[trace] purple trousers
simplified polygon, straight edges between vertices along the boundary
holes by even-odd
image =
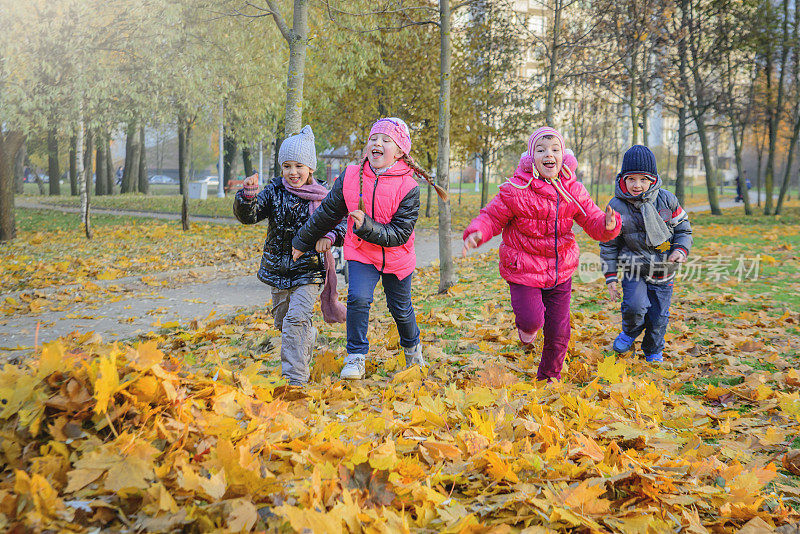
[[[515,322],[518,329],[531,335],[543,328],[544,339],[542,355],[537,374],[538,380],[561,380],[561,373],[571,334],[570,321],[571,278],[551,289],[544,289],[510,283],[511,304],[515,315]]]

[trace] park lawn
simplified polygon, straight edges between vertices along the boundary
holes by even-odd
[[[144,195],[133,193],[119,195],[91,197],[91,208],[109,210],[176,214],[181,212],[182,197],[178,196],[174,186],[162,186],[169,189],[157,189],[154,194]],[[480,194],[466,187],[460,191],[456,188],[450,192],[451,226],[459,234],[480,211]],[[233,194],[220,199],[209,192],[207,200],[189,199],[189,214],[196,216],[232,218]],[[438,228],[438,196],[434,193],[428,194],[428,188],[421,185],[420,214],[417,227],[421,229]],[[66,188],[61,196],[44,196],[28,194],[17,197],[23,200],[65,207],[80,207],[79,197],[68,196]],[[697,206],[707,204],[705,190],[697,186],[688,189],[685,206]],[[605,185],[596,199],[598,204],[603,207],[610,201],[613,192]],[[732,199],[735,193],[729,187],[720,199]],[[497,192],[498,184],[490,184],[490,200]]]
[[[800,419],[800,308],[782,292],[763,291],[761,279],[727,283],[696,276],[677,282],[664,365],[650,366],[637,355],[615,356],[609,349],[619,324],[618,304],[606,300],[603,281],[575,282],[572,336],[562,382],[547,386],[534,380],[540,351],[524,352],[517,341],[506,283],[498,277],[495,251],[457,260],[459,282],[445,295],[437,295],[438,273],[433,267],[417,271],[413,294],[429,369],[404,369],[398,336],[379,290],[370,320],[371,349],[366,380],[345,384],[336,380],[345,350],[343,325],[327,325],[314,313],[320,335],[308,388],[287,389],[279,376],[279,336],[267,309],[173,325],[128,343],[105,344],[94,335],[77,333],[38,351],[19,366],[7,365],[0,374],[0,395],[5,401],[0,421],[6,443],[0,493],[10,503],[47,494],[47,514],[13,518],[13,505],[0,509],[0,525],[19,520],[25,527],[164,530],[229,528],[277,531],[330,530],[452,532],[512,532],[531,526],[560,531],[693,531],[736,532],[746,524],[754,532],[800,521],[800,457],[789,449],[799,447]],[[695,221],[696,257],[709,261],[726,254],[769,255],[765,275],[797,281],[796,231],[788,225],[711,225],[700,215]],[[598,247],[582,235],[583,251]]]

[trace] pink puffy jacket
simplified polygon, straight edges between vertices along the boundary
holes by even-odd
[[[617,225],[610,231],[605,230],[605,214],[592,200],[585,187],[570,175],[561,174],[562,182],[571,196],[577,200],[583,208],[585,215],[575,203],[567,202],[559,195],[553,186],[538,178],[531,181],[531,171],[520,166],[509,181],[501,186],[499,192],[481,211],[464,232],[464,238],[477,231],[482,233],[481,245],[502,231],[502,242],[499,248],[499,270],[502,277],[508,282],[540,288],[549,288],[568,280],[577,268],[580,254],[572,228],[574,219],[594,240],[605,241],[613,239],[619,234],[621,224],[620,215],[616,215]],[[525,188],[516,188],[512,183]]]
[[[414,177],[414,172],[404,161],[398,161],[385,173],[376,177],[369,164],[363,163],[363,188],[364,212],[379,223],[386,224],[391,222],[404,198],[418,185]],[[347,229],[344,242],[344,255],[345,259],[373,265],[382,272],[395,274],[399,279],[404,279],[413,272],[416,266],[416,258],[414,245],[415,235],[413,231],[406,242],[398,246],[385,247],[365,241],[354,233],[352,220],[348,220]],[[347,166],[343,182],[343,194],[348,213],[358,209],[359,199],[359,165]],[[415,204],[418,210],[419,203],[417,195]],[[414,212],[415,221],[410,221],[412,226],[417,220]]]

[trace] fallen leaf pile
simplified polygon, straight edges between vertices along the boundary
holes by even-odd
[[[121,284],[135,282],[151,286],[161,285],[155,275],[162,272],[185,270],[185,277],[201,277],[192,271],[210,267],[234,269],[242,272],[251,270],[260,256],[266,231],[265,226],[223,226],[204,223],[192,225],[190,231],[183,233],[175,223],[148,221],[144,224],[131,223],[96,230],[93,240],[87,240],[78,229],[27,232],[0,249],[0,295],[0,315],[35,314],[44,311],[63,310],[71,303],[110,297],[125,292]]]
[[[467,532],[796,532],[800,508],[800,314],[795,303],[797,260],[790,245],[800,240],[796,229],[782,230],[778,241],[740,238],[744,229],[705,234],[696,228],[698,258],[755,250],[777,260],[764,266],[761,279],[726,282],[705,278],[676,283],[664,366],[650,366],[637,355],[616,356],[608,349],[619,325],[618,304],[605,300],[603,282],[575,283],[572,308],[573,334],[561,383],[548,385],[534,380],[542,342],[526,353],[518,343],[506,284],[497,274],[496,252],[458,261],[459,282],[445,295],[435,295],[439,272],[434,268],[418,270],[412,292],[429,369],[405,368],[397,333],[379,289],[370,319],[371,348],[365,380],[345,384],[337,379],[344,353],[345,328],[322,323],[317,305],[314,321],[320,332],[309,386],[289,389],[280,377],[280,335],[265,309],[221,319],[210,317],[165,329],[129,343],[105,343],[94,333],[76,333],[40,348],[20,365],[6,364],[0,372],[0,530],[129,531]],[[597,246],[581,239],[584,251]]]

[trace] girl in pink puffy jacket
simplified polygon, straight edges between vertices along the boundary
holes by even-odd
[[[362,160],[356,165],[351,165],[337,178],[330,193],[293,239],[294,257],[299,259],[301,252],[312,250],[317,240],[329,232],[343,217],[348,216],[347,230],[344,242],[344,257],[348,261],[349,277],[347,309],[347,354],[340,376],[344,379],[356,380],[363,378],[369,346],[367,335],[370,309],[377,281],[381,280],[389,309],[396,323],[408,366],[415,365],[426,366],[411,298],[411,278],[416,265],[414,245],[414,231],[419,209],[419,187],[414,175],[418,173],[432,183],[432,178],[410,158],[411,139],[406,123],[396,117],[377,120],[372,126]],[[446,192],[436,190],[446,198]]]
[[[570,314],[571,278],[578,265],[579,251],[572,228],[574,219],[594,240],[607,241],[617,236],[621,225],[620,217],[609,206],[604,213],[593,201],[583,185],[576,181],[574,172],[563,163],[565,151],[563,136],[553,128],[543,127],[533,133],[528,142],[528,152],[522,159],[512,178],[501,186],[497,195],[481,211],[464,232],[464,251],[479,246],[502,232],[502,242],[499,248],[499,272],[510,285],[511,302],[520,339],[523,344],[530,347],[538,330],[543,328],[544,340],[542,356],[537,375],[540,380],[559,380],[570,337]]]

